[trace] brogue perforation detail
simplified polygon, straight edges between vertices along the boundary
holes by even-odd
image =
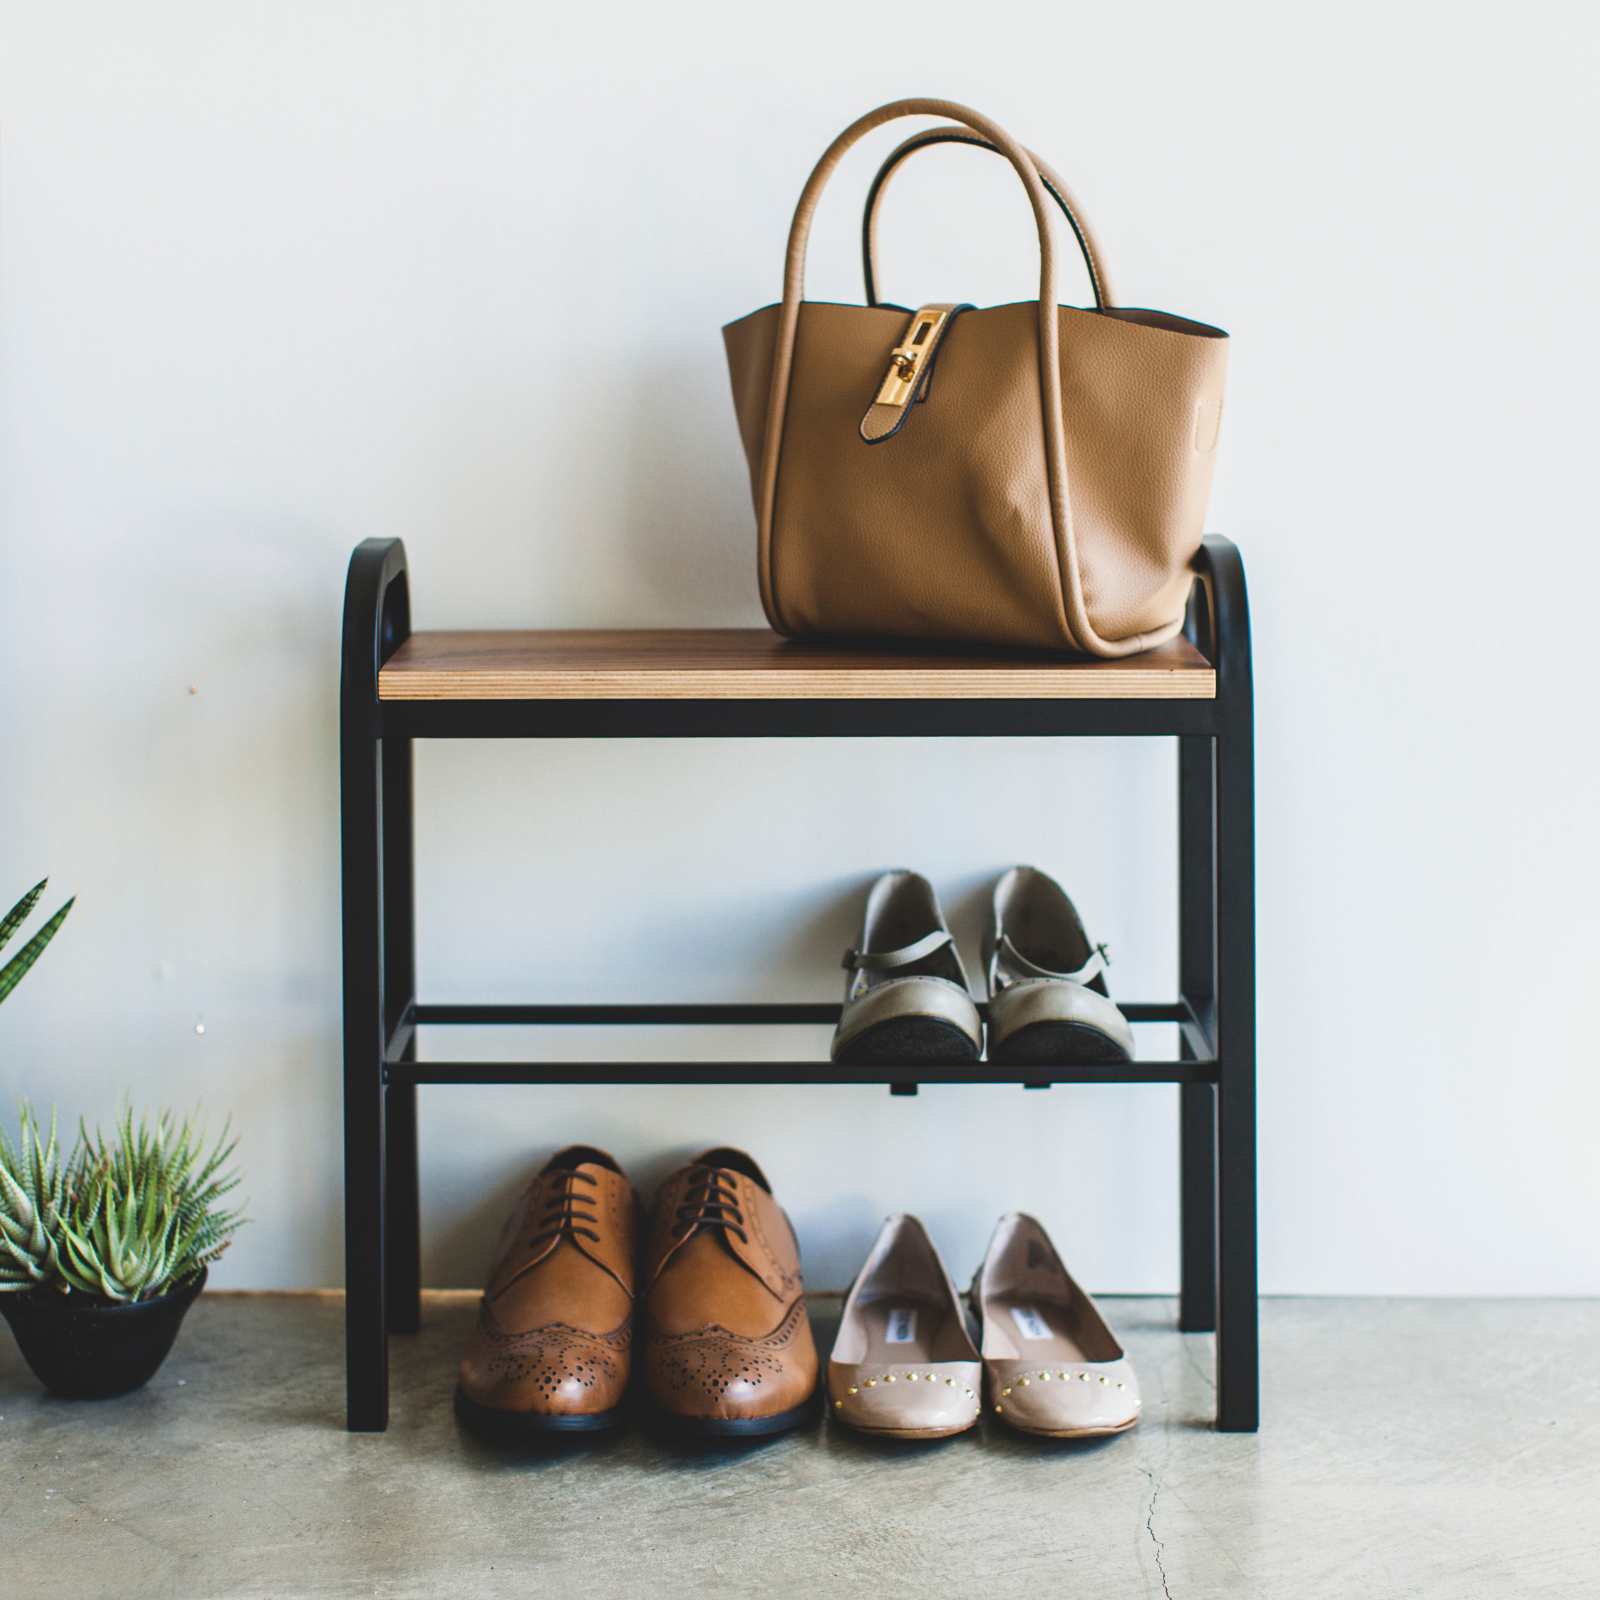
[[[745,1384],[752,1392],[784,1374],[786,1367],[780,1353],[795,1341],[806,1324],[804,1300],[797,1300],[777,1329],[761,1338],[745,1338],[717,1325],[682,1334],[653,1333],[650,1341],[654,1375],[661,1389],[680,1394],[699,1393],[714,1402],[722,1399],[735,1384]]]
[[[610,1334],[598,1335],[563,1324],[550,1324],[527,1332],[509,1333],[495,1328],[484,1313],[480,1317],[479,1333],[488,1346],[483,1359],[487,1374],[497,1382],[514,1383],[531,1379],[543,1398],[553,1398],[565,1384],[575,1383],[587,1392],[603,1382],[620,1384],[626,1377],[626,1361],[632,1340],[631,1320]]]

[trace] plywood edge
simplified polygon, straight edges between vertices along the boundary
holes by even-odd
[[[379,699],[397,701],[651,699],[1025,699],[1215,699],[1215,672],[1209,669],[1103,671],[1065,668],[1035,672],[991,670],[971,673],[941,669],[858,671],[837,668],[823,671],[748,672],[732,669],[701,672],[678,670],[612,672],[565,669],[558,671],[440,671],[413,669],[379,674]]]

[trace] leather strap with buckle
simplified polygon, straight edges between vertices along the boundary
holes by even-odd
[[[953,941],[949,931],[935,930],[908,944],[890,951],[866,952],[851,948],[846,950],[840,965],[846,970],[881,971],[912,965]]]
[[[1009,967],[1029,977],[1072,982],[1086,986],[1103,973],[1110,964],[1107,947],[1104,943],[1093,946],[1088,960],[1075,971],[1069,972],[1048,969],[1031,961],[1021,953],[1008,936],[1002,935],[997,944],[991,966],[1003,959]]]
[[[869,444],[880,443],[894,435],[905,424],[911,405],[923,397],[937,350],[958,313],[972,307],[950,303],[934,303],[921,307],[913,315],[901,339],[891,353],[889,366],[876,397],[860,423],[860,436]]]

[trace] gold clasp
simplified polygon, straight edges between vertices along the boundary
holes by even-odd
[[[939,307],[926,307],[916,312],[902,342],[892,351],[890,365],[876,398],[875,404],[903,408],[913,396],[923,367],[949,314],[947,310]]]

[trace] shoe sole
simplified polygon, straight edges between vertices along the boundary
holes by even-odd
[[[868,1027],[833,1051],[833,1060],[841,1064],[864,1065],[916,1062],[958,1063],[978,1061],[980,1054],[979,1044],[960,1028],[941,1019],[918,1016],[889,1018]]]
[[[1058,1439],[1085,1439],[1114,1436],[1127,1432],[1137,1425],[1139,1418],[1135,1417],[1124,1423],[1102,1427],[1056,1430],[1025,1427],[1017,1423],[1006,1423],[1014,1431],[1038,1437]]]
[[[850,1428],[854,1432],[864,1436],[911,1440],[935,1440],[952,1437],[971,1431],[977,1424],[978,1419],[946,1428],[926,1429],[896,1428],[871,1428],[848,1422],[840,1417],[838,1425]]]
[[[1046,1066],[1124,1062],[1131,1060],[1131,1054],[1119,1043],[1094,1026],[1073,1022],[1036,1022],[1019,1029],[997,1047],[990,1047],[990,1062]]]
[[[763,1417],[727,1418],[685,1416],[655,1405],[654,1413],[659,1422],[674,1435],[696,1439],[749,1439],[773,1436],[814,1422],[818,1413],[818,1396],[814,1394],[802,1404],[787,1411]]]
[[[474,1401],[458,1388],[455,1392],[455,1406],[458,1416],[475,1431],[486,1436],[502,1439],[524,1439],[544,1436],[602,1433],[612,1430],[624,1420],[624,1408],[619,1406],[606,1411],[589,1414],[551,1414],[506,1411]]]

